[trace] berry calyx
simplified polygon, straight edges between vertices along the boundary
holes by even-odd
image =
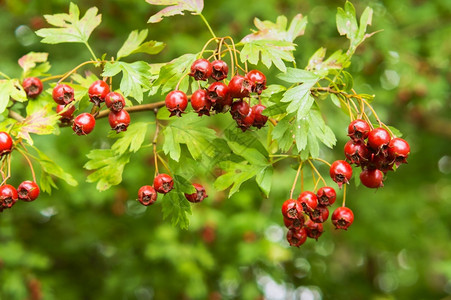
[[[333,213],[331,218],[333,223],[337,230],[338,229],[342,229],[347,230],[354,220],[354,215],[351,209],[350,209],[346,207],[337,207],[339,208],[335,209]]]
[[[207,97],[207,92],[203,89],[198,89],[192,94],[191,99],[191,105],[196,113],[198,113],[198,116],[206,115],[210,116],[211,102]]]
[[[370,131],[368,135],[368,145],[374,150],[378,152],[380,151],[384,151],[385,149],[388,145],[391,139],[390,135],[387,130],[381,127],[379,127]]]
[[[181,117],[181,115],[185,110],[188,104],[188,99],[185,93],[181,91],[177,90],[175,90],[169,93],[168,93],[165,99],[165,103],[167,108],[170,112],[170,116],[176,116]]]
[[[141,204],[145,206],[152,205],[157,199],[157,193],[153,187],[149,185],[145,185],[140,188],[138,192],[138,200]]]
[[[307,232],[305,228],[303,227],[299,229],[289,229],[286,236],[287,240],[290,245],[291,246],[298,247],[305,243],[305,242],[307,238]]]
[[[205,189],[202,185],[195,183],[193,185],[196,190],[197,191],[191,194],[185,194],[186,199],[191,202],[194,203],[202,202],[204,199],[208,197],[208,196]]]
[[[287,199],[282,205],[282,214],[285,218],[292,219],[296,219],[302,216],[302,211],[303,211],[302,207],[300,203],[294,199]]]
[[[376,188],[383,187],[383,174],[381,170],[377,169],[364,169],[360,174],[360,180],[363,185],[369,188]]]
[[[11,152],[13,144],[13,142],[11,136],[7,133],[2,131],[1,133],[0,131],[0,157],[7,154]]]
[[[300,204],[302,205],[303,209],[306,213],[308,213],[312,211],[316,208],[318,204],[318,200],[316,195],[313,192],[309,191],[305,191],[301,193],[297,199]]]
[[[244,118],[249,114],[250,108],[249,104],[245,101],[241,100],[237,101],[235,101],[232,105],[230,110],[230,114],[231,114],[233,119],[235,120],[239,120]]]
[[[266,90],[266,77],[261,71],[255,70],[251,70],[246,74],[246,78],[252,83],[252,86],[251,91],[256,93],[260,95],[265,88]]]
[[[73,101],[74,101],[74,89],[68,85],[64,84],[60,84],[56,85],[52,92],[52,97],[54,101],[58,104],[62,104],[63,105],[68,104]]]
[[[92,102],[99,107],[100,103],[104,102],[107,95],[110,91],[108,84],[104,81],[102,80],[98,80],[94,82],[93,82],[89,88],[88,92],[91,103]]]
[[[191,72],[188,74],[193,77],[194,77],[194,79],[198,81],[200,80],[205,81],[211,76],[212,72],[212,66],[210,62],[208,60],[204,59],[197,59],[191,66]]]
[[[23,201],[29,202],[33,201],[38,198],[39,194],[40,194],[40,190],[38,186],[35,182],[26,180],[28,181],[23,181],[19,186],[17,190],[18,195],[18,199],[22,200]]]
[[[165,194],[169,192],[173,189],[173,185],[174,183],[172,177],[166,174],[160,174],[156,176],[154,180],[154,186],[155,190],[159,193]]]
[[[334,181],[338,184],[339,188],[341,188],[344,182],[345,183],[349,183],[349,181],[352,176],[352,168],[349,163],[343,160],[336,160],[338,161],[333,162],[330,168],[329,172],[332,179]]]
[[[258,128],[259,129],[265,125],[268,119],[268,117],[262,114],[262,111],[266,108],[265,106],[261,104],[257,104],[257,105],[252,106],[252,111],[253,111],[255,116],[254,119],[253,126]]]
[[[326,186],[319,189],[316,194],[317,196],[319,205],[324,206],[329,206],[333,204],[335,202],[336,198],[336,191],[331,187]]]
[[[215,80],[218,81],[222,80],[226,78],[227,78],[228,73],[229,69],[227,63],[221,60],[216,60],[211,63],[212,69],[211,77]]]
[[[5,185],[0,186],[0,205],[4,208],[10,208],[15,204],[18,199],[18,194],[16,189],[12,186],[8,184],[3,184]]]
[[[309,212],[310,219],[314,222],[318,223],[322,223],[326,221],[327,220],[329,215],[329,211],[327,207],[319,206],[318,207],[313,210],[314,211]]]
[[[300,229],[304,224],[304,218],[303,214],[301,214],[298,216],[299,217],[294,219],[283,217],[284,223],[285,226],[289,229],[293,228],[298,229]]]
[[[36,77],[28,77],[23,80],[22,85],[27,95],[27,97],[31,98],[35,98],[41,93],[43,89],[43,85],[40,79]]]
[[[316,240],[321,236],[324,231],[322,223],[318,223],[311,221],[313,220],[307,220],[309,221],[305,222],[304,226],[306,230],[307,236]]]
[[[348,127],[348,135],[352,140],[357,141],[361,141],[365,140],[368,136],[369,131],[370,133],[370,128],[369,124],[365,121],[361,119],[358,119],[351,122]]]
[[[345,144],[344,151],[346,157],[351,163],[357,165],[355,166],[359,166],[367,161],[369,156],[369,151],[365,144],[361,141],[360,140],[354,141],[355,140],[350,140]]]
[[[214,82],[208,87],[207,92],[207,98],[214,104],[217,102],[224,102],[226,98],[227,98],[229,93],[228,88],[228,86],[221,82]]]
[[[241,98],[248,97],[252,89],[252,84],[248,79],[243,76],[239,75],[235,75],[230,81],[228,85],[229,91],[230,94],[232,98]]]
[[[69,123],[71,122],[73,118],[73,114],[75,111],[75,106],[71,104],[65,105],[58,104],[56,108],[56,112],[60,115],[60,121],[63,123]]]
[[[110,127],[118,133],[124,131],[126,131],[130,123],[130,118],[129,113],[125,110],[124,109],[118,112],[110,111],[108,118],[110,126]]]
[[[408,143],[408,142],[401,138],[394,138],[389,142],[388,147],[388,155],[391,160],[394,161],[397,167],[403,163],[407,163],[407,159],[410,153],[410,147]]]
[[[72,128],[77,135],[86,135],[90,133],[94,129],[95,125],[95,119],[91,114],[87,113],[83,113],[74,118]]]
[[[112,111],[113,111],[117,112],[122,110],[125,106],[125,100],[123,96],[120,93],[116,92],[109,92],[105,97],[105,103],[108,108]]]

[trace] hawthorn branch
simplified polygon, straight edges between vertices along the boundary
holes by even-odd
[[[135,112],[150,111],[161,108],[161,107],[165,106],[165,101],[161,101],[159,102],[158,102],[147,104],[133,106],[129,107],[126,107],[123,109],[129,113]],[[109,109],[106,109],[99,112],[96,118],[98,119],[106,117],[109,115],[110,111]]]
[[[12,110],[9,110],[8,115],[9,117],[18,121],[18,122],[22,122],[26,119],[18,113]]]

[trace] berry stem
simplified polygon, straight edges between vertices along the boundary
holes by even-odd
[[[16,148],[19,152],[20,153],[21,153],[26,160],[30,168],[32,174],[33,180],[36,184],[36,178],[33,166],[30,160],[27,155],[23,151],[18,148]]]
[[[90,64],[104,63],[108,61],[95,61],[89,60],[91,61],[87,61],[80,64],[73,69],[61,75],[57,75],[44,78],[41,81],[43,82],[59,78],[62,78],[57,82],[59,83],[61,82],[73,73],[83,66]]]
[[[98,62],[98,58],[96,56],[94,52],[90,46],[88,42],[84,42],[84,43],[88,49],[92,56],[94,60]]]
[[[320,158],[310,158],[310,160],[316,160],[321,162],[329,166],[330,168],[331,166],[332,165],[328,162]]]
[[[348,185],[344,184],[343,192],[343,196],[342,207],[345,207],[346,201],[346,190],[347,186]]]
[[[157,141],[159,133],[160,127],[156,116],[157,112],[157,110],[154,110],[155,113],[156,127],[153,140],[152,142],[153,146],[153,150],[155,167],[155,173],[154,177],[156,177],[159,173],[158,167],[157,152],[156,145],[157,147]]]
[[[7,175],[5,178],[4,173],[2,169],[2,174],[3,180],[1,184],[2,187],[11,176],[11,154],[10,154],[6,157],[7,165]]]
[[[148,104],[139,105],[128,107],[122,108],[129,113],[146,111],[158,109],[164,106],[165,106],[165,101],[158,101],[160,102],[156,102]],[[96,118],[97,119],[103,118],[108,116],[111,110],[107,109],[106,109],[99,112]],[[190,96],[188,96],[189,100]]]
[[[26,119],[23,117],[18,113],[12,110],[9,110],[8,115],[10,117],[18,121],[18,122],[22,122]]]
[[[10,79],[11,79],[9,76],[4,73],[0,71],[0,76],[1,76],[9,80]]]
[[[171,177],[174,177],[167,164],[162,157],[158,154],[157,155],[157,156],[160,161],[163,165]]]
[[[215,34],[210,25],[206,19],[201,12],[200,14],[199,12],[199,15],[207,27],[214,39],[216,39],[217,38]]]
[[[312,168],[323,182],[326,187],[327,185],[327,183],[326,182],[319,172],[316,168],[311,161],[311,159],[308,160],[308,161]]]
[[[290,191],[290,199],[294,198],[293,197],[294,190],[300,173],[302,168],[303,163],[301,160],[301,163],[299,165],[294,181],[292,187]]]

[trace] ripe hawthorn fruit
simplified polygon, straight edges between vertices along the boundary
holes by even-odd
[[[410,153],[410,146],[407,141],[401,138],[394,138],[389,142],[388,147],[388,155],[391,160],[395,163],[397,167],[403,163],[407,163],[407,159]]]
[[[154,179],[154,189],[159,193],[165,194],[169,192],[173,189],[173,185],[174,183],[172,177],[166,174],[162,174],[164,173],[157,175]]]
[[[18,195],[17,191],[13,186],[8,184],[3,184],[5,185],[0,186],[0,205],[4,208],[10,208],[15,204],[18,199]]]
[[[338,161],[333,162],[330,168],[329,174],[333,181],[335,181],[338,185],[340,189],[344,183],[349,183],[349,181],[352,176],[352,167],[346,161],[340,160],[336,160]]]
[[[337,230],[338,229],[342,229],[347,230],[354,220],[354,215],[351,209],[350,209],[346,207],[337,207],[339,208],[335,209],[333,213],[331,218],[333,223]]]
[[[19,186],[17,190],[18,195],[18,199],[22,200],[23,201],[29,202],[33,201],[38,198],[39,194],[40,194],[40,190],[38,186],[35,182],[26,180],[28,181],[23,181]]]
[[[336,191],[331,187],[326,186],[319,189],[316,194],[318,199],[318,204],[322,206],[329,206],[333,204],[335,202],[336,198]]]
[[[306,230],[307,236],[316,240],[321,236],[324,231],[322,223],[318,223],[311,221],[313,220],[309,220],[305,222],[304,226]]]
[[[390,135],[387,130],[381,127],[379,127],[370,131],[368,135],[368,146],[370,147],[378,153],[380,151],[384,151],[385,149],[388,145],[391,139]]]
[[[60,121],[63,123],[69,123],[71,122],[73,118],[73,114],[75,111],[75,106],[71,104],[65,105],[58,104],[56,108],[56,112],[60,115]],[[67,110],[63,111],[67,106]]]
[[[107,95],[110,91],[108,84],[104,81],[102,80],[96,80],[98,81],[93,82],[89,88],[88,90],[88,94],[91,102],[98,106],[103,102],[105,102],[105,99]]]
[[[77,135],[86,135],[90,133],[94,128],[96,123],[95,119],[91,114],[87,113],[83,113],[74,118],[72,128]]]
[[[188,99],[185,93],[181,91],[177,90],[174,90],[167,94],[166,98],[165,99],[165,103],[167,108],[170,112],[170,116],[176,116],[181,117],[181,115],[185,110],[188,104]]]
[[[36,77],[28,77],[23,80],[22,85],[27,95],[27,97],[31,98],[35,98],[41,93],[43,89],[43,85],[40,79]]]
[[[194,203],[202,202],[204,199],[208,197],[208,196],[205,189],[202,185],[195,183],[193,185],[196,190],[197,191],[191,194],[185,194],[186,199],[191,202]]]
[[[360,174],[360,180],[363,185],[369,188],[376,188],[383,187],[383,174],[381,170],[377,169],[364,169]]]
[[[0,132],[0,157],[11,152],[13,144],[13,141],[10,135],[6,132],[2,132],[4,131]]]
[[[211,102],[207,97],[207,93],[208,92],[203,89],[198,89],[192,94],[191,99],[191,105],[195,112],[198,113],[198,117],[199,116],[205,115],[210,116]]]
[[[239,75],[235,75],[230,81],[228,85],[228,89],[231,97],[234,98],[239,98],[241,99],[249,96],[252,89],[252,84],[248,79],[243,76]]]
[[[122,110],[125,106],[126,105],[124,97],[119,93],[117,92],[109,92],[105,97],[105,103],[108,108],[112,111],[118,112]]]
[[[52,97],[54,101],[58,104],[65,105],[70,103],[75,100],[74,99],[74,89],[68,85],[64,84],[59,84],[54,87],[54,88],[52,92]]]
[[[246,75],[246,77],[252,85],[251,90],[251,91],[256,93],[260,95],[265,88],[266,90],[266,77],[261,71],[255,70],[250,70]]]
[[[287,199],[282,205],[282,214],[285,218],[292,219],[296,219],[302,216],[303,209],[301,205],[297,200],[293,199]]]
[[[368,123],[362,119],[358,119],[351,122],[348,127],[348,136],[354,141],[363,141],[367,138],[370,131],[370,127]]]
[[[305,228],[303,227],[299,229],[297,229],[293,228],[288,230],[287,235],[287,241],[289,242],[290,246],[298,247],[305,243],[305,242],[307,238],[307,232]]]
[[[297,200],[302,206],[304,212],[308,213],[312,211],[317,208],[318,202],[317,195],[310,191],[305,191],[301,193],[297,199]]]
[[[227,63],[222,60],[216,60],[211,63],[212,69],[211,77],[215,80],[218,81],[220,81],[226,78],[227,78],[229,69]]]
[[[261,104],[258,104],[251,107],[251,108],[254,113],[255,117],[254,116],[254,121],[252,125],[253,126],[258,128],[259,129],[263,127],[266,123],[268,119],[268,117],[262,114],[262,111],[266,108],[265,106]]]
[[[110,127],[118,133],[124,131],[126,131],[130,123],[130,118],[129,114],[126,110],[122,109],[124,110],[118,111],[120,112],[110,111],[108,118],[110,126]]]
[[[205,81],[211,76],[212,72],[212,66],[210,62],[208,60],[204,59],[197,59],[191,66],[191,71],[188,75],[194,77],[195,80],[200,81],[198,80]]]
[[[145,185],[140,188],[138,192],[138,200],[141,204],[145,206],[152,205],[157,199],[157,193],[153,187],[149,185]]]

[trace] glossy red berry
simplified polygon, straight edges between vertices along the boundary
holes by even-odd
[[[306,213],[313,211],[318,205],[318,201],[317,197],[313,192],[309,191],[305,191],[301,193],[300,194],[298,198],[297,197],[298,202],[302,205],[303,209]]]
[[[174,183],[172,177],[166,174],[160,174],[156,176],[154,180],[154,186],[155,190],[159,193],[165,194],[169,192],[173,189],[173,185]]]
[[[334,182],[335,181],[338,185],[340,189],[343,183],[349,183],[349,181],[352,176],[352,167],[346,161],[340,160],[336,160],[338,161],[333,162],[330,168],[330,176]]]
[[[366,146],[363,142],[359,140],[355,141],[354,140],[350,140],[345,144],[344,151],[345,155],[347,159],[348,160],[353,164],[357,166],[359,166],[369,160],[370,152]]]
[[[227,95],[225,98],[216,100],[216,102],[212,102],[212,106],[213,110],[215,110],[216,113],[226,113],[230,109],[233,102],[233,98],[228,94]]]
[[[108,84],[104,81],[102,80],[98,80],[91,84],[88,91],[89,97],[91,102],[92,102],[99,107],[100,103],[104,102],[107,95],[110,91]]]
[[[283,217],[284,221],[284,225],[289,229],[293,228],[298,229],[302,228],[302,227],[304,224],[304,218],[303,214],[301,214],[298,216],[299,217],[294,219]]]
[[[317,206],[313,211],[309,212],[310,219],[314,222],[318,223],[322,223],[326,221],[327,220],[329,215],[329,211],[327,207],[321,206]]]
[[[145,185],[140,188],[138,192],[138,200],[141,204],[145,206],[152,205],[157,199],[157,193],[153,187],[149,185]]]
[[[370,131],[370,127],[368,123],[362,119],[358,119],[351,122],[348,127],[348,135],[352,140],[357,141],[362,141],[366,139],[367,138]]]
[[[232,98],[241,98],[248,97],[250,93],[252,88],[252,84],[248,79],[243,76],[239,75],[235,75],[230,81],[228,86],[229,90],[229,92]]]
[[[324,231],[322,223],[318,223],[311,221],[313,220],[307,220],[309,221],[305,222],[304,226],[306,230],[307,236],[316,240],[321,236]]]
[[[29,98],[35,98],[41,93],[43,89],[43,85],[40,79],[36,77],[28,77],[23,80],[22,85],[26,93]]]
[[[329,206],[333,204],[335,202],[336,198],[336,191],[331,187],[326,186],[319,189],[316,194],[318,199],[318,204],[322,206]]]
[[[174,116],[175,115],[179,117],[181,117],[181,115],[185,110],[188,104],[188,99],[185,93],[181,91],[177,90],[175,90],[169,93],[168,93],[165,99],[165,103],[167,108],[170,112],[170,116]]]
[[[258,104],[251,107],[255,115],[253,126],[258,128],[259,129],[265,125],[268,119],[268,117],[262,114],[262,111],[266,108],[265,106],[261,104]]]
[[[227,63],[222,60],[216,60],[211,63],[212,68],[212,72],[211,77],[216,80],[219,81],[224,79],[227,78],[229,69]]]
[[[244,118],[240,119],[236,119],[237,124],[240,129],[244,132],[252,126],[254,122],[255,118],[255,114],[252,108],[251,109],[250,107],[249,112]]]
[[[130,118],[129,113],[125,110],[124,109],[118,112],[110,111],[108,119],[109,121],[110,127],[118,133],[124,131],[126,131],[130,123]]]
[[[197,191],[191,194],[185,194],[186,199],[191,202],[194,203],[202,202],[204,199],[208,197],[208,196],[205,189],[202,185],[195,183],[193,185],[196,190]]]
[[[291,219],[295,219],[299,218],[302,214],[303,209],[300,203],[294,199],[287,199],[282,205],[282,215],[286,218]]]
[[[365,167],[368,169],[378,169],[382,171],[383,173],[387,173],[389,171],[393,171],[394,160],[385,154],[387,153],[380,152],[377,154],[372,153],[371,155],[371,159],[364,164],[361,165]]]
[[[221,82],[214,82],[208,87],[207,92],[207,98],[213,103],[219,102],[223,102],[228,96],[229,92],[228,90],[228,86]]]
[[[246,74],[246,78],[252,83],[252,92],[255,92],[260,95],[265,88],[266,90],[266,76],[261,72],[257,70],[251,70]]]
[[[233,119],[235,120],[239,120],[244,118],[245,117],[249,114],[250,108],[249,104],[245,101],[241,100],[233,102],[233,103],[230,110],[230,114],[231,114]]]
[[[122,110],[125,106],[126,105],[124,97],[119,93],[117,92],[109,92],[105,97],[105,103],[108,108],[112,111],[116,111],[117,112]]]
[[[204,81],[208,79],[211,76],[212,72],[212,66],[210,62],[208,60],[204,59],[197,59],[191,66],[191,72],[188,74],[193,77],[194,77],[194,79],[199,81],[200,80]]]
[[[73,114],[75,111],[75,106],[71,104],[67,105],[68,106],[59,104],[56,108],[56,112],[60,115],[60,121],[63,123],[69,123],[71,122],[73,118]],[[67,106],[67,110],[66,108]]]
[[[368,146],[372,148],[374,150],[378,152],[385,149],[388,145],[391,139],[390,135],[387,130],[381,127],[379,127],[370,131],[368,135]]]
[[[68,85],[64,84],[60,84],[56,85],[52,92],[52,96],[54,101],[58,104],[62,104],[63,105],[68,104],[73,101],[74,101],[74,89]]]
[[[211,102],[207,97],[207,92],[203,89],[198,89],[192,94],[191,99],[191,104],[195,112],[198,113],[198,116],[206,115],[210,116]]]
[[[364,169],[360,174],[360,180],[363,185],[369,188],[376,188],[383,187],[383,172],[378,169]]]
[[[335,209],[333,213],[331,218],[333,223],[337,230],[338,229],[342,229],[347,230],[348,227],[353,223],[354,219],[354,215],[351,209],[350,209],[346,207],[337,207],[339,208]]]
[[[305,242],[307,238],[307,232],[305,228],[303,227],[299,229],[289,229],[287,233],[287,240],[290,245],[291,246],[298,247],[305,243]]]
[[[18,199],[18,194],[16,189],[12,186],[8,184],[3,184],[5,185],[0,186],[0,205],[4,208],[10,208],[15,204]]]
[[[19,199],[24,201],[29,202],[33,201],[38,198],[39,194],[40,194],[40,190],[38,186],[35,182],[31,181],[23,181],[19,186],[17,190]]]
[[[388,147],[388,155],[391,160],[395,162],[396,166],[398,166],[403,163],[407,163],[407,159],[410,153],[410,147],[408,143],[408,142],[401,138],[394,138],[389,142]]]
[[[95,125],[95,119],[91,114],[87,113],[83,113],[74,118],[72,128],[77,135],[86,135],[90,133],[94,129]]]
[[[1,133],[0,131],[0,157],[11,152],[13,144],[13,142],[11,136],[7,133],[2,131]]]

